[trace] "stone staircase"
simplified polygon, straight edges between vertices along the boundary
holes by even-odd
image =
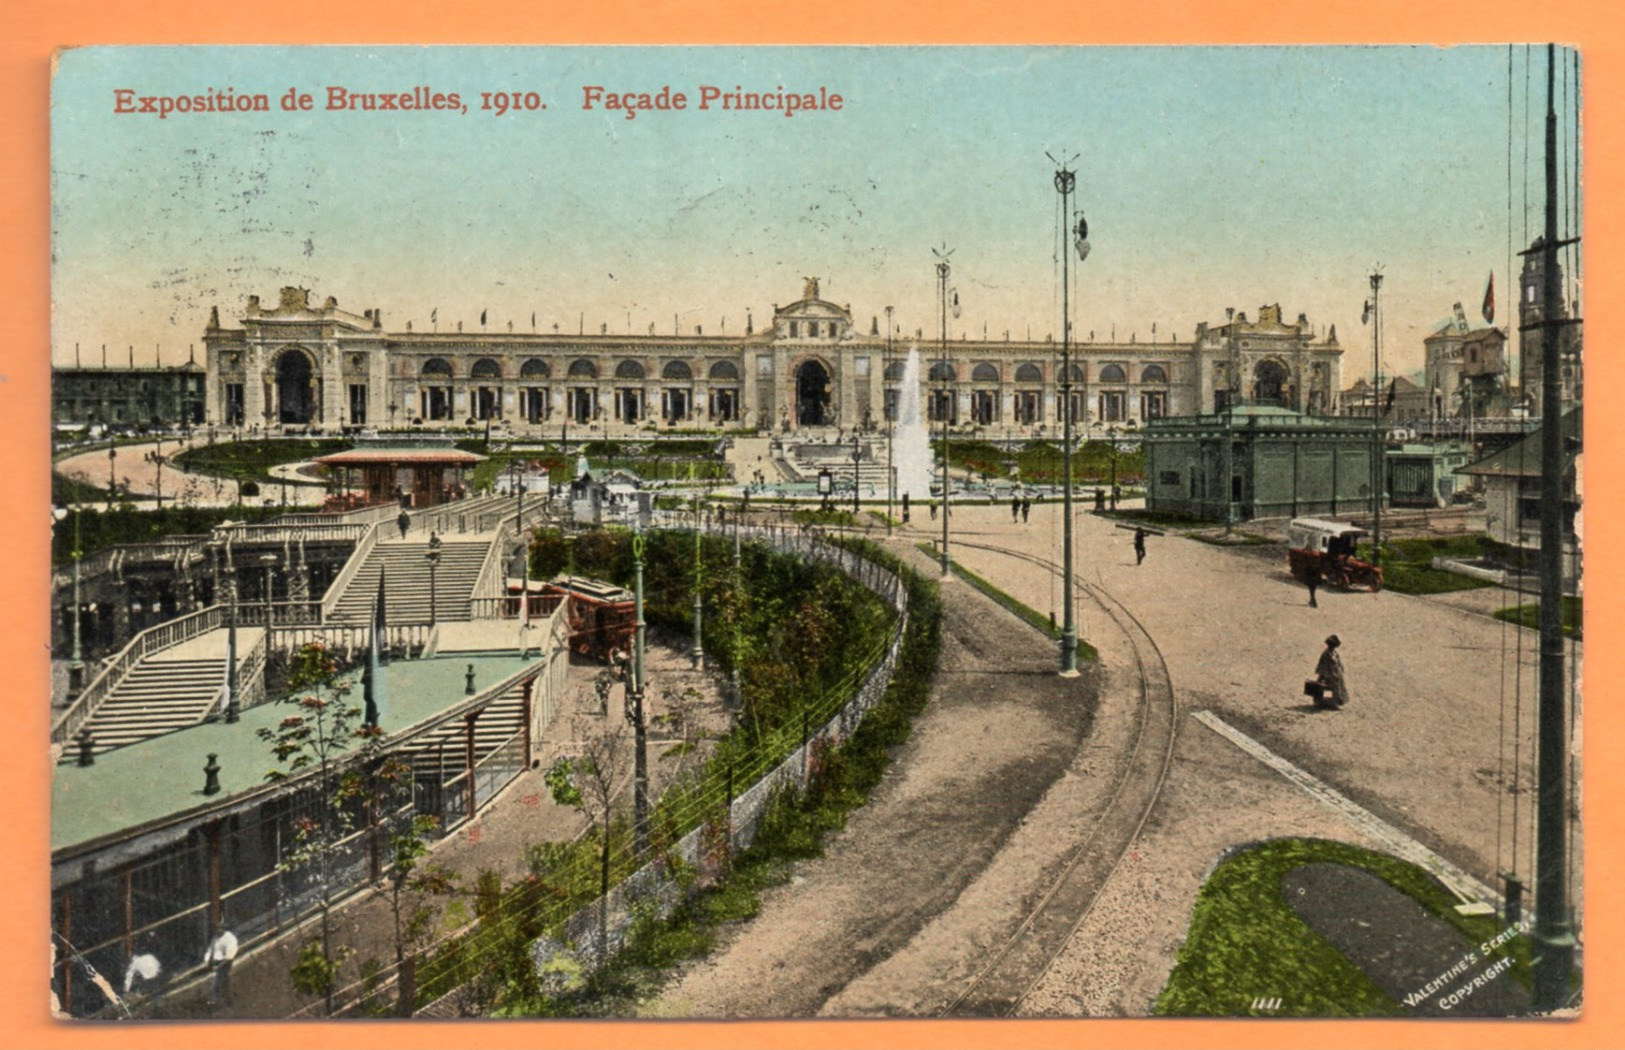
[[[96,754],[199,723],[209,712],[224,685],[225,659],[166,659],[156,656],[143,659],[129,672],[86,723]],[[64,749],[61,761],[69,765],[79,760],[78,742],[70,742]]]
[[[482,708],[475,722],[474,743],[476,763],[488,756],[522,728],[524,716],[522,683],[510,689]],[[435,773],[447,779],[455,776],[467,768],[467,738],[465,725],[459,721],[442,729],[408,749],[415,774]]]
[[[429,619],[431,579],[427,555],[429,549],[426,537],[422,542],[381,542],[373,548],[338,602],[329,620],[335,623],[370,624],[381,575],[385,577],[386,617],[390,623],[426,623]],[[490,546],[490,540],[443,539],[440,560],[434,576],[435,620],[440,621],[465,621],[470,619],[470,598]]]

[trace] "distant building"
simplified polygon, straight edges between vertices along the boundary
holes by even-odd
[[[1455,418],[1482,418],[1505,415],[1509,407],[1505,353],[1506,333],[1495,327],[1470,329],[1461,304],[1456,303],[1454,320],[1442,322],[1424,341],[1426,362],[1423,392],[1428,403],[1424,416],[1442,419]]]
[[[1530,416],[1539,415],[1542,410],[1544,334],[1539,328],[1530,328],[1543,320],[1544,253],[1532,250],[1545,244],[1543,236],[1537,238],[1526,256],[1520,279],[1519,315],[1520,327],[1520,397]],[[1561,349],[1560,372],[1562,386],[1561,399],[1566,409],[1583,398],[1582,325],[1565,323],[1560,330],[1559,344]],[[1559,302],[1558,317],[1566,320],[1571,315],[1566,303]],[[1563,275],[1560,263],[1558,269],[1559,288],[1563,288]]]
[[[1143,434],[1148,510],[1223,521],[1227,490],[1234,520],[1357,513],[1371,509],[1372,456],[1377,446],[1369,423],[1333,417],[1313,416],[1279,407],[1253,405],[1222,413],[1151,421]],[[1225,447],[1227,440],[1232,448],[1227,461]]]
[[[758,331],[748,313],[741,332],[612,333],[602,324],[593,332],[478,330],[385,330],[379,310],[349,313],[332,298],[313,306],[307,289],[286,287],[273,307],[251,296],[238,327],[223,327],[215,309],[207,326],[207,419],[226,426],[441,429],[504,421],[516,436],[564,427],[623,432],[665,427],[790,431],[821,427],[864,428],[895,418],[908,349],[919,347],[922,401],[931,420],[1031,435],[1053,432],[1062,418],[1060,344],[1054,339],[950,336],[946,346],[922,329],[911,338],[883,335],[878,315],[863,327],[849,307],[821,299],[818,279],[807,279],[800,300],[772,310],[771,322]],[[1341,350],[1334,331],[1319,339],[1305,316],[1285,324],[1279,305],[1265,305],[1254,323],[1241,313],[1215,329],[1201,323],[1188,340],[1104,340],[1080,332],[1072,347],[1071,414],[1080,424],[1133,426],[1165,416],[1199,413],[1246,399],[1317,414],[1332,412],[1340,382]]]
[[[59,425],[98,425],[114,427],[200,426],[205,420],[205,367],[194,363],[179,366],[108,368],[86,367],[54,368],[52,379],[53,422]]]

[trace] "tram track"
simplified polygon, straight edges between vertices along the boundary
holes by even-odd
[[[1088,834],[1066,855],[1059,870],[1007,940],[938,1015],[952,1017],[1012,1016],[1047,974],[1072,937],[1092,913],[1106,883],[1122,865],[1133,841],[1141,833],[1162,791],[1172,762],[1176,722],[1175,700],[1171,679],[1159,646],[1134,615],[1103,588],[1075,575],[1074,580],[1126,637],[1135,662],[1139,686],[1131,744]],[[1052,560],[1001,546],[961,541],[959,545],[1027,562],[1059,576],[1064,570]]]

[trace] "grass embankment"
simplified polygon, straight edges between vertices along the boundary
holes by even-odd
[[[1576,639],[1582,639],[1583,609],[1583,598],[1565,596],[1562,600],[1562,630],[1565,637]],[[1539,629],[1538,617],[1539,609],[1538,602],[1502,608],[1492,614],[1495,618],[1532,629]]]
[[[1382,545],[1383,588],[1405,594],[1420,595],[1443,593],[1495,586],[1490,582],[1431,567],[1432,558],[1439,557],[1468,561],[1484,557],[1487,551],[1482,536],[1430,537],[1387,540]],[[1369,562],[1371,555],[1369,543],[1358,547],[1356,557]]]
[[[865,804],[892,761],[892,751],[908,739],[913,719],[926,705],[939,653],[940,608],[937,585],[906,568],[890,553],[861,539],[836,541],[901,574],[910,595],[909,619],[894,675],[882,700],[867,713],[855,733],[838,746],[815,752],[813,776],[806,791],[782,790],[768,806],[751,847],[733,858],[723,879],[693,895],[664,920],[648,914],[638,919],[623,951],[589,983],[597,1009],[579,1009],[578,1014],[628,1015],[659,990],[677,962],[707,954],[724,924],[751,918],[759,911],[761,890],[789,881],[793,861],[822,855],[825,833],[843,828],[849,813]]]
[[[950,567],[955,574],[1001,606],[1049,637],[1058,640],[1062,632],[1055,622],[1053,616],[1047,616],[1030,607],[956,561],[950,559]],[[1079,658],[1085,661],[1094,661],[1098,659],[1098,651],[1091,645],[1079,637],[1077,653]],[[920,542],[915,545],[921,552],[934,559],[941,558],[938,550],[930,543]]]
[[[1253,846],[1223,862],[1202,886],[1193,911],[1189,934],[1153,1011],[1158,1016],[1254,1016],[1256,998],[1280,999],[1280,1007],[1271,1015],[1328,1017],[1403,1016],[1403,1004],[1384,993],[1357,967],[1298,917],[1282,894],[1282,878],[1295,867],[1318,862],[1341,864],[1373,873],[1461,933],[1465,941],[1474,947],[1494,937],[1505,925],[1497,916],[1463,916],[1454,909],[1459,900],[1423,869],[1394,857],[1343,843],[1309,839],[1280,839]],[[1505,945],[1515,960],[1510,973],[1527,986],[1530,972],[1529,940],[1518,936]]]

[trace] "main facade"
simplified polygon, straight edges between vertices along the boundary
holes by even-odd
[[[502,421],[517,432],[569,425],[612,432],[684,428],[794,431],[820,427],[869,428],[895,418],[909,347],[919,348],[922,402],[932,420],[993,431],[1042,435],[1059,424],[1063,382],[1060,344],[1053,340],[887,338],[878,314],[864,327],[849,307],[821,299],[817,279],[807,279],[800,300],[772,311],[772,323],[759,332],[749,320],[743,334],[610,334],[604,327],[597,333],[386,331],[380,310],[342,311],[333,297],[313,307],[308,289],[284,288],[273,308],[251,296],[238,328],[222,327],[216,307],[205,330],[207,421],[229,427],[441,429]],[[1305,316],[1285,324],[1279,306],[1263,306],[1252,323],[1240,312],[1218,327],[1199,324],[1190,342],[1081,342],[1072,346],[1071,407],[1074,420],[1085,425],[1134,427],[1152,419],[1214,411],[1236,402],[1264,403],[1313,414],[1335,413],[1342,352],[1334,329],[1318,340]]]

